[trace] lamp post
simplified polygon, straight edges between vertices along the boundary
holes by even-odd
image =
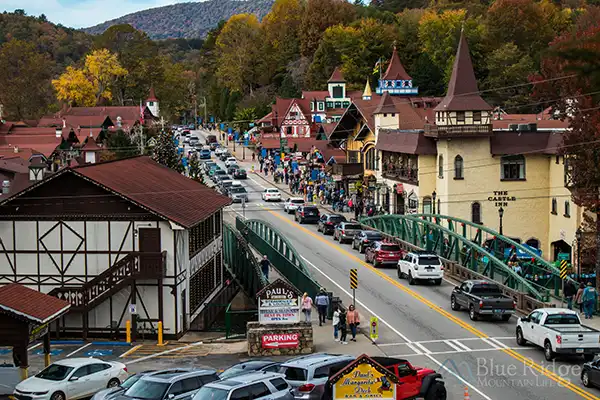
[[[432,214],[436,214],[436,207],[435,209],[436,201],[436,197],[437,195],[435,189],[432,193]],[[439,210],[438,211],[439,213]]]
[[[577,274],[578,280],[581,275],[581,262],[580,257],[581,253],[580,248],[581,250],[582,232],[580,227],[576,230],[575,237],[576,235],[577,247]]]
[[[498,210],[499,216],[499,231],[500,235],[503,235],[503,220],[504,210],[501,206]]]

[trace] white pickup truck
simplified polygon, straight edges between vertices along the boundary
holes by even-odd
[[[534,310],[527,316],[518,319],[516,333],[517,345],[524,346],[529,342],[543,348],[546,360],[551,361],[557,354],[578,355],[583,355],[586,361],[592,361],[595,355],[600,353],[600,332],[592,328],[582,325],[578,314],[574,311],[562,308],[543,308]]]

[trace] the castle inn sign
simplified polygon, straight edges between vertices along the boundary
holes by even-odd
[[[516,201],[516,197],[514,196],[510,196],[508,191],[493,191],[493,195],[489,196],[488,199],[489,202],[493,202],[495,207],[506,207],[508,206],[510,202],[512,202]]]

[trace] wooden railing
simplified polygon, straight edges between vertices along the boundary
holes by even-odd
[[[405,168],[399,167],[393,170],[383,170],[382,177],[394,180],[403,181],[410,183],[418,184],[418,168]]]
[[[425,124],[424,131],[425,136],[438,138],[451,137],[467,137],[490,136],[493,134],[492,124],[474,125],[463,125],[441,126],[430,124]]]

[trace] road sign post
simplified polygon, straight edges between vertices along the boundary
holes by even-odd
[[[370,320],[370,337],[374,345],[378,337],[378,318],[376,317],[371,317]]]
[[[356,296],[355,292],[358,287],[358,274],[357,269],[351,269],[350,272],[350,288],[352,289],[353,293],[353,304],[355,308],[356,306]]]
[[[560,276],[562,283],[562,290],[563,292],[561,300],[561,308],[563,305],[565,296],[564,295],[565,282],[567,278],[568,272],[568,264],[567,260],[563,259],[561,260],[560,261],[560,269],[559,267],[560,272]]]

